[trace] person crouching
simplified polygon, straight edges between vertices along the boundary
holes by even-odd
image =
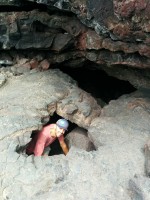
[[[34,154],[34,156],[40,156],[44,155],[44,150],[57,139],[58,139],[61,147],[65,155],[69,152],[68,148],[64,140],[64,134],[65,132],[68,128],[69,124],[67,120],[65,119],[60,119],[55,123],[57,124],[51,124],[46,126],[42,128],[42,130],[36,133],[31,140],[27,145],[26,150],[26,154],[29,155]]]

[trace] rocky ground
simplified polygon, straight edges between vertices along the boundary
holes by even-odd
[[[150,180],[145,174],[145,164],[144,145],[150,136],[150,129],[149,125],[150,117],[150,96],[146,93],[140,91],[127,95],[122,96],[118,100],[112,101],[102,109],[97,103],[96,100],[87,93],[78,88],[77,83],[65,74],[58,70],[53,69],[41,72],[35,70],[19,75],[13,75],[13,73],[1,72],[0,103],[0,129],[1,133],[0,137],[0,156],[1,160],[0,169],[0,199],[5,200],[9,199],[14,200],[35,199],[37,200],[50,199],[74,200],[78,199],[101,200],[132,200],[143,199],[148,200],[150,195],[149,190]],[[66,157],[62,154],[48,157],[41,157],[27,156],[16,152],[17,147],[25,144],[29,141],[32,130],[39,129],[42,127],[42,119],[53,115],[54,112],[83,128],[87,130],[87,134],[94,146],[96,150],[87,151],[79,145],[74,145],[75,142],[71,144],[70,151]]]
[[[45,199],[64,200],[150,200],[150,125],[150,41],[149,37],[150,29],[150,2],[146,0],[104,0],[1,0],[0,5],[0,132],[0,200],[41,200]],[[30,140],[30,136],[33,130],[40,129],[56,114],[67,119],[77,127],[68,134],[66,139],[69,147],[69,152],[66,157],[62,154],[46,157],[27,156],[18,149],[23,146]],[[118,79],[127,81],[135,88],[136,92],[124,95],[115,100],[111,100],[108,105],[100,99],[95,99],[88,93],[79,88],[77,82],[59,70],[59,67],[91,69],[99,69]],[[79,71],[79,76],[83,75]]]

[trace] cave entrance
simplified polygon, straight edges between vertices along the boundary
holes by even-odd
[[[63,154],[63,152],[60,146],[58,139],[57,139],[50,145],[50,149],[49,156],[57,155],[62,154]],[[63,117],[59,116],[56,112],[52,115],[54,116],[51,116],[49,122],[44,125],[45,126],[52,123],[57,123],[55,122],[61,118]],[[66,137],[69,132],[70,132],[77,127],[77,125],[69,121],[69,126],[67,131],[65,132],[64,137]]]
[[[77,126],[76,124],[69,121],[69,126],[67,131],[66,131],[64,135],[66,144],[69,148],[69,149],[73,146],[75,146],[77,148],[82,149],[86,151],[91,151],[96,150],[95,146],[94,145],[90,140],[88,137],[87,130],[84,129]],[[60,146],[58,139],[56,139],[56,140],[49,145],[49,146],[44,149],[44,153],[47,155],[51,156],[56,155],[63,154],[63,152]],[[27,156],[27,155],[25,152],[25,150],[27,146],[28,145],[21,141],[23,138],[18,140],[25,144],[22,145],[17,145],[16,150],[17,153],[20,154]],[[50,119],[47,123],[43,124],[43,127],[57,122],[57,120],[61,119],[63,117],[59,116],[56,112],[50,118]],[[33,130],[30,137],[31,138],[28,142],[33,138],[35,137],[35,134],[38,134],[39,130]]]
[[[82,67],[74,68],[69,67],[67,66],[63,66],[59,67],[59,69],[70,76],[75,80],[78,82],[78,86],[82,89],[89,93],[94,97],[101,106],[102,107],[106,104],[108,104],[110,100],[114,100],[118,98],[124,94],[128,94],[133,92],[136,91],[136,88],[135,88],[127,81],[120,80],[114,77],[110,76],[105,72],[104,71],[93,67],[87,68],[86,66],[90,65],[90,63],[87,63],[87,65]]]

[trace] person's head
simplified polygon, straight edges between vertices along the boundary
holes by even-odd
[[[57,136],[59,136],[65,133],[65,132],[68,128],[69,124],[67,120],[65,119],[59,119],[56,123],[57,127],[56,131],[57,129]]]

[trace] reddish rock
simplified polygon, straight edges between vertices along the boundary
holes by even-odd
[[[75,45],[77,49],[84,50],[86,49],[86,33],[82,33],[82,35],[81,33],[77,40]]]
[[[114,34],[118,36],[122,39],[124,39],[130,36],[131,32],[130,27],[128,24],[124,24],[120,23],[114,27],[113,32]]]
[[[97,49],[97,50],[102,48],[102,43],[103,37],[99,36],[96,32],[92,30],[88,30],[88,31],[81,34],[78,38],[78,40],[76,44],[77,48],[81,50],[90,49]]]
[[[145,45],[140,45],[139,48],[140,46],[139,51],[140,55],[145,56],[150,58],[150,47]]]
[[[150,38],[146,38],[145,42],[143,43],[147,44],[150,44]]]
[[[135,0],[135,7],[136,11],[141,11],[145,9],[147,5],[147,0]]]
[[[124,18],[127,18],[132,16],[138,13],[142,12],[142,14],[146,14],[147,10],[146,12],[148,5],[148,1],[144,0],[132,0],[132,1],[130,0],[126,1],[128,0],[123,0],[118,2],[117,0],[114,0],[114,10],[116,14]]]
[[[118,2],[118,0],[114,0],[114,12],[118,15],[122,17],[128,17],[134,10],[134,1],[129,1],[123,0]]]
[[[30,62],[28,62],[24,64],[21,66],[28,69],[32,68],[31,67]]]
[[[150,19],[150,1],[148,1],[145,9],[145,15],[146,19]]]
[[[31,67],[32,69],[37,68],[39,63],[38,62],[36,59],[32,59],[30,62]]]
[[[50,67],[50,64],[47,59],[45,59],[39,63],[41,64],[39,65],[41,69],[46,70]]]
[[[103,37],[99,36],[95,31],[89,30],[88,32],[87,30],[86,39],[86,48],[89,49],[97,49],[97,50],[102,48],[102,45]]]

